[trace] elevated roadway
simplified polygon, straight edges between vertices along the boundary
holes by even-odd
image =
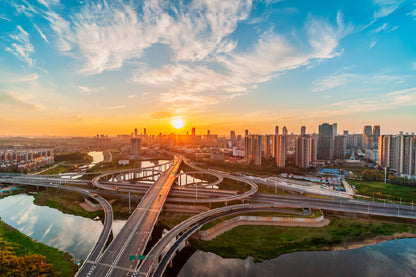
[[[138,263],[137,256],[143,254],[148,241],[150,237],[159,214],[161,210],[172,185],[175,179],[175,175],[182,161],[181,159],[175,157],[172,165],[150,189],[146,193],[137,207],[115,239],[111,243],[101,256],[96,264],[90,266],[88,271],[87,276],[128,276],[132,274]],[[135,260],[130,258],[135,255]]]

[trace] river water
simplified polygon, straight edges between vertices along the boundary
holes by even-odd
[[[95,221],[91,219],[62,213],[59,210],[33,204],[34,197],[24,194],[20,194],[0,199],[0,216],[3,221],[14,228],[36,240],[52,247],[62,250],[70,252],[78,259],[85,259],[95,244],[103,228],[102,221]],[[118,233],[124,224],[125,220],[115,220],[113,227],[114,234]]]
[[[253,263],[253,258],[241,259],[226,259],[212,253],[208,253],[197,250],[184,265],[178,275],[179,277],[194,276],[202,277],[207,276],[226,277],[257,276],[261,277],[270,276],[340,276],[357,277],[361,276],[365,277],[374,276],[416,276],[416,239],[399,239],[357,249],[338,251],[305,251],[283,254],[276,258],[258,263]]]

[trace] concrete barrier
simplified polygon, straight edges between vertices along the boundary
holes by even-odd
[[[228,231],[238,226],[245,225],[264,225],[287,226],[314,227],[322,227],[327,225],[331,222],[322,215],[322,216],[314,218],[307,217],[303,218],[299,217],[272,217],[250,216],[238,216],[228,220],[222,222],[214,226],[207,230],[199,230],[200,239],[206,241],[211,240],[227,231]]]
[[[163,208],[167,211],[174,212],[186,213],[197,214],[211,210],[207,207],[203,206],[183,205],[170,204],[166,203]]]

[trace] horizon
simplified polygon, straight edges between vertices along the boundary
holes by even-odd
[[[129,134],[136,127],[146,127],[151,134],[178,132],[185,134],[195,126],[202,134],[208,130],[219,135],[228,135],[231,129],[240,134],[246,129],[259,134],[274,133],[274,126],[287,126],[289,133],[298,133],[303,125],[309,133],[317,133],[319,124],[338,122],[339,132],[361,133],[364,125],[381,125],[381,134],[415,133],[416,103],[416,38],[412,35],[416,25],[416,4],[406,0],[394,1],[372,0],[361,2],[359,8],[348,1],[260,1],[237,0],[233,1],[191,1],[185,4],[179,3],[115,1],[91,1],[66,3],[58,0],[44,0],[32,1],[15,0],[8,3],[0,3],[0,109],[0,137],[23,136],[81,136]],[[184,126],[176,130],[170,123],[176,118],[182,118]]]

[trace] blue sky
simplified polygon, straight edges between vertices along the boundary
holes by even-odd
[[[371,0],[367,1],[248,1],[244,0],[168,1],[105,1],[13,0],[0,2],[0,135],[81,135],[129,133],[133,127],[147,127],[150,132],[171,131],[170,120],[174,117],[183,117],[186,131],[195,125],[200,133],[209,129],[216,133],[225,134],[232,129],[240,133],[247,128],[254,133],[272,133],[275,125],[286,125],[290,132],[298,133],[301,125],[306,125],[309,132],[317,131],[320,122],[338,122],[340,130],[361,131],[364,124],[381,124],[383,134],[401,131],[415,132],[416,106],[416,1]]]

